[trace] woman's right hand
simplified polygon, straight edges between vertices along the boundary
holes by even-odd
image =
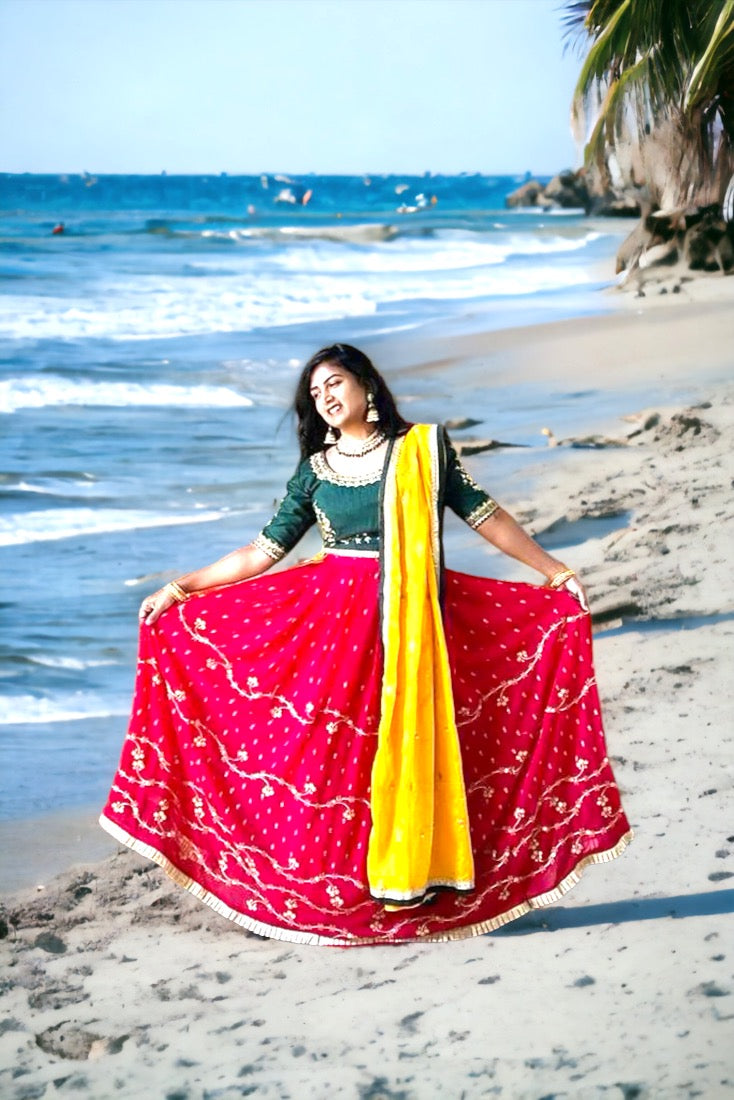
[[[156,592],[148,596],[142,601],[139,611],[139,621],[142,626],[144,624],[149,626],[154,624],[163,612],[177,602],[169,587],[165,586]]]

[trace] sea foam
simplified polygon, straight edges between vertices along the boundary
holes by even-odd
[[[196,252],[195,260],[164,278],[141,273],[133,282],[121,271],[95,283],[94,288],[71,304],[67,297],[14,295],[0,301],[0,330],[18,339],[72,339],[99,338],[140,341],[205,334],[246,332],[302,323],[369,316],[380,309],[418,300],[445,301],[523,295],[593,283],[595,278],[589,264],[604,236],[599,231],[554,225],[539,227],[534,234],[509,231],[479,233],[455,227],[403,233],[392,239],[379,235],[386,227],[288,227],[227,230],[223,235],[243,245],[229,252],[229,270],[223,275],[220,259]],[[193,399],[182,386],[177,393],[134,388],[134,383],[97,383],[112,390],[107,396],[100,390],[100,401],[112,404],[173,402],[206,404],[233,400],[202,387]],[[199,246],[215,239],[218,231],[205,230]],[[368,229],[380,231],[373,240],[366,235]]]
[[[148,528],[209,522],[221,519],[226,513],[222,511],[202,511],[194,513],[174,514],[107,508],[70,508],[23,512],[0,517],[0,546],[22,545],[36,542]]]
[[[20,409],[62,405],[123,407],[132,406],[200,407],[250,407],[254,403],[251,399],[229,388],[204,385],[186,387],[162,383],[102,382],[69,379],[51,374],[40,374],[23,377],[13,377],[0,381],[0,413],[11,413]]]
[[[0,726],[64,722],[88,718],[98,718],[118,716],[128,714],[130,703],[123,699],[117,700],[82,691],[49,696],[18,695],[5,697],[0,712]]]

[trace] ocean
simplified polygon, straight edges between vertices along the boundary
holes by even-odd
[[[364,347],[376,361],[416,339],[593,314],[609,308],[599,290],[612,282],[613,256],[627,228],[587,219],[579,212],[506,211],[504,197],[525,178],[481,176],[88,176],[83,176],[0,175],[0,549],[4,584],[0,600],[0,820],[22,819],[69,807],[101,804],[116,764],[133,685],[139,602],[148,591],[249,541],[269,517],[298,458],[288,409],[299,367],[314,350],[339,339]],[[489,420],[480,431],[530,447],[498,459],[498,476],[512,476],[538,454],[537,415],[510,401],[500,408],[488,398],[484,410],[453,407],[443,389],[386,371],[409,418],[434,420],[483,411]],[[576,396],[575,415],[592,414],[595,391]]]

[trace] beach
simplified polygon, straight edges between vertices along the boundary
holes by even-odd
[[[84,860],[85,838],[95,826],[92,808],[71,816],[54,861],[34,862],[48,847],[48,823],[3,824],[10,888],[2,893],[3,1020],[0,1026],[0,1090],[13,1100],[70,1095],[97,1100],[119,1095],[194,1100],[247,1096],[420,1100],[435,1097],[721,1097],[734,1093],[733,1027],[734,821],[731,816],[734,710],[731,663],[734,611],[732,546],[734,280],[710,277],[665,296],[650,292],[642,300],[610,289],[601,314],[486,330],[477,322],[447,335],[419,331],[372,342],[402,401],[481,421],[453,438],[498,437],[496,407],[505,403],[502,431],[537,438],[520,462],[509,448],[474,454],[464,460],[474,477],[580,572],[589,592],[595,624],[595,653],[610,755],[636,838],[621,860],[588,869],[569,897],[488,935],[453,943],[343,949],[285,945],[245,933],[176,887],[155,866],[122,849],[98,862]],[[447,523],[446,556],[451,568],[531,580],[521,566],[503,561],[465,527]]]

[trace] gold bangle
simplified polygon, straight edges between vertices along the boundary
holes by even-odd
[[[576,575],[574,570],[570,569],[564,569],[553,576],[548,583],[548,587],[554,589],[558,589],[570,579]]]
[[[180,603],[186,600],[188,594],[177,581],[171,581],[166,586],[171,595],[176,602]]]

